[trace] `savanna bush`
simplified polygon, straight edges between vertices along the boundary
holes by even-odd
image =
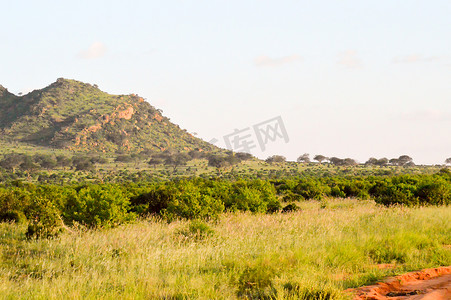
[[[210,226],[210,225],[203,221],[198,219],[197,219],[190,221],[190,222],[187,229],[180,230],[179,233],[187,238],[194,239],[192,240],[198,241],[202,240],[208,237],[213,235],[215,231]]]
[[[167,207],[161,210],[161,213],[166,219],[171,220],[179,217],[189,219],[216,219],[220,213],[224,211],[224,203],[220,200],[211,196],[207,190],[200,187],[189,181],[184,181],[183,183],[179,183],[178,188],[173,190],[172,200],[167,203]]]
[[[330,195],[331,191],[331,188],[327,185],[317,180],[307,179],[302,179],[296,186],[294,189],[294,192],[300,195],[304,198],[307,199],[311,199],[320,200],[326,195]]]
[[[90,227],[103,226],[113,226],[133,220],[136,214],[129,212],[130,204],[130,200],[117,185],[88,185],[77,189],[77,192],[69,196],[66,203],[63,214],[64,220],[70,224],[75,221]]]
[[[0,222],[22,222],[26,221],[25,211],[28,207],[30,203],[30,199],[29,194],[19,189],[15,188],[9,189],[0,189]]]
[[[416,190],[416,186],[405,183],[401,183],[395,184],[391,182],[379,182],[372,188],[371,193],[377,203],[382,204],[387,206],[397,204],[402,204],[410,206],[417,205],[419,204],[418,198],[415,195]]]
[[[397,176],[376,182],[369,190],[369,194],[374,198],[377,203],[387,205],[400,204],[409,206],[422,205],[449,205],[451,202],[451,181],[447,180],[447,175],[440,174],[438,175],[429,175],[415,176],[407,175]]]
[[[451,183],[447,181],[441,177],[431,177],[419,184],[418,188],[416,191],[416,195],[420,204],[441,205],[447,205],[451,204]]]
[[[229,197],[225,199],[225,208],[229,211],[245,211],[258,212],[262,213],[267,212],[268,208],[273,209],[278,206],[278,200],[276,196],[276,191],[273,185],[266,181],[261,180],[245,181],[241,180],[233,183]]]
[[[167,208],[170,202],[174,201],[176,196],[176,188],[172,185],[162,185],[153,188],[149,191],[138,195],[131,198],[131,210],[138,213],[142,215],[149,214],[160,214],[162,210]]]
[[[26,237],[30,239],[33,238],[49,238],[58,236],[61,232],[63,228],[63,222],[60,215],[60,212],[50,200],[40,196],[36,196],[32,198],[30,205],[27,209],[27,217],[29,221],[28,227],[26,233]]]

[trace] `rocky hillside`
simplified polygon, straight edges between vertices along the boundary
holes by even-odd
[[[24,96],[17,96],[8,92],[4,87],[0,86],[0,140],[4,142],[18,142],[41,146],[79,151],[96,151],[109,152],[120,151],[137,152],[145,150],[153,150],[162,151],[168,149],[179,151],[197,150],[204,151],[216,151],[216,147],[195,137],[171,122],[157,109],[152,106],[142,98],[136,95],[111,95],[102,91],[95,85],[60,78],[54,83],[43,89],[34,91]]]

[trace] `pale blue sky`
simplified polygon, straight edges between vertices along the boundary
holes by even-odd
[[[273,154],[282,154],[293,160],[302,153],[323,154],[327,156],[352,157],[363,162],[371,156],[392,158],[404,154],[411,155],[417,163],[442,163],[451,153],[451,0],[414,1],[349,1],[181,1],[0,1],[2,16],[0,20],[0,83],[14,93],[25,92],[44,87],[62,77],[98,84],[102,90],[112,93],[137,93],[159,108],[176,123],[206,140],[217,138],[221,146],[223,136],[279,115],[283,118],[290,140],[287,144],[280,140],[270,144],[265,152],[254,151],[261,159]]]

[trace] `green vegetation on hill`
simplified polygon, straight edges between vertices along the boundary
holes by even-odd
[[[96,86],[72,80],[60,79],[44,89],[34,91],[24,96],[15,96],[2,87],[0,89],[0,139],[4,142],[17,142],[40,146],[78,151],[119,152],[138,152],[146,150],[162,151],[166,149],[172,149],[178,151],[200,150],[210,152],[218,148],[189,134],[163,116],[160,111],[152,106],[142,98],[136,95],[111,95],[101,91]]]

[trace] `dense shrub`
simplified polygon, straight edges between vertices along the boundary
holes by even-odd
[[[404,183],[394,184],[391,182],[378,182],[373,188],[371,192],[377,203],[385,205],[402,204],[408,205],[410,206],[414,205],[418,205],[419,202],[417,197],[415,197],[416,186]]]
[[[114,185],[90,185],[78,189],[77,193],[70,195],[65,206],[63,215],[66,222],[71,223],[75,221],[88,226],[112,226],[129,221],[134,218],[134,214],[129,212],[130,201],[119,187]]]
[[[174,193],[173,198],[161,212],[162,215],[169,220],[179,217],[190,219],[216,219],[220,213],[224,211],[224,206],[223,202],[213,197],[192,182],[187,181],[178,184],[178,188],[173,191]]]
[[[0,222],[21,222],[26,221],[25,213],[29,208],[32,198],[30,193],[25,190],[15,187],[8,189],[0,189]]]
[[[252,181],[240,181],[236,182],[232,185],[231,192],[225,203],[225,208],[230,211],[241,211],[262,212],[262,213],[267,211],[269,205],[273,207],[277,205],[277,201],[275,189],[269,182],[261,180],[254,180]]]
[[[196,219],[190,222],[187,229],[180,230],[179,233],[187,238],[189,238],[193,240],[198,241],[202,240],[214,234],[214,230],[206,223],[200,220]]]
[[[131,198],[131,203],[132,207],[131,210],[136,212],[140,214],[160,214],[160,212],[168,207],[169,203],[175,200],[176,191],[173,186],[162,185],[157,188],[150,191]]]
[[[410,206],[415,205],[449,205],[451,202],[451,182],[448,178],[447,174],[439,173],[439,175],[407,176],[407,175],[397,176],[378,181],[369,189],[369,193],[375,200],[378,203],[386,205],[401,204]]]
[[[0,186],[0,222],[28,222],[27,237],[46,237],[55,236],[64,225],[61,220],[70,226],[74,221],[88,226],[112,226],[134,220],[139,215],[155,214],[170,221],[177,218],[194,219],[215,219],[224,211],[247,211],[261,213],[287,212],[296,210],[295,202],[306,199],[322,200],[324,196],[341,197],[353,197],[361,199],[373,198],[376,202],[387,206],[396,204],[409,205],[449,205],[451,201],[451,173],[445,169],[434,175],[410,175],[369,177],[311,177],[265,180],[258,179],[250,180],[192,178],[168,182],[148,182],[133,183],[134,178],[128,171],[123,174],[128,180],[120,184],[94,184],[81,186],[40,184],[36,185],[17,181],[5,186]],[[325,201],[321,207],[328,206]],[[288,205],[283,207],[281,201]]]
[[[416,195],[420,204],[441,205],[447,205],[451,204],[451,184],[444,179],[439,177],[434,177],[420,183],[416,192]]]
[[[298,183],[294,189],[295,192],[300,195],[306,199],[311,199],[320,200],[326,195],[330,194],[330,187],[324,184],[317,180],[311,179],[309,180],[302,180]]]
[[[41,197],[37,196],[33,197],[30,205],[27,209],[27,216],[29,223],[26,233],[26,238],[44,238],[55,237],[62,231],[63,223],[61,219],[60,212],[48,199]]]
[[[346,197],[356,198],[363,199],[367,199],[369,198],[368,189],[368,185],[369,184],[364,181],[360,180],[354,180],[346,182],[343,186],[341,190],[342,190]]]
[[[336,186],[338,185],[331,187],[331,196],[339,198],[344,198],[346,197],[346,193],[345,192],[341,190],[340,186]]]
[[[301,195],[294,193],[290,190],[288,190],[284,192],[282,199],[285,202],[287,202],[302,201],[306,199]]]

